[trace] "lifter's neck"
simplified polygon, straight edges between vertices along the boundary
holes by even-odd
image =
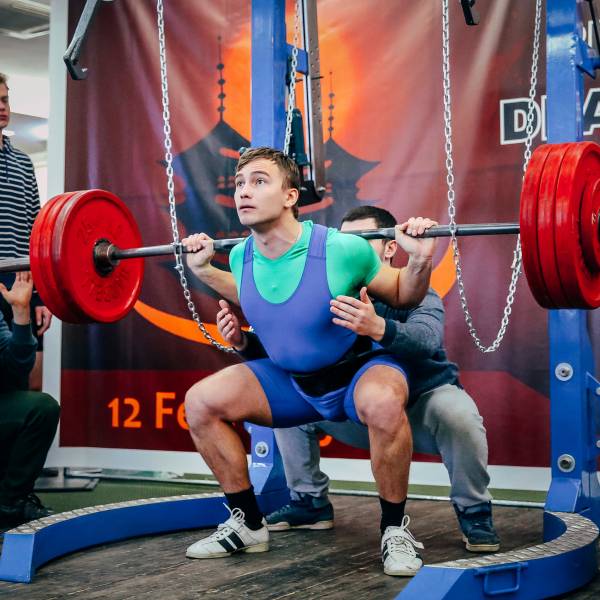
[[[257,248],[262,255],[271,259],[277,258],[289,250],[300,238],[302,234],[302,224],[294,218],[270,225],[264,225],[259,228],[252,231],[255,243]]]

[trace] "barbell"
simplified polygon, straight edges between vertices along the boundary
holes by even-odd
[[[139,297],[144,269],[142,258],[188,252],[181,244],[142,247],[141,235],[131,212],[119,198],[110,192],[96,189],[59,194],[42,207],[32,229],[29,258],[0,260],[0,272],[31,270],[35,284],[42,299],[51,312],[63,321],[72,323],[111,322],[119,320],[129,312]],[[497,223],[456,225],[456,236],[520,234],[525,275],[535,299],[543,308],[600,308],[600,146],[590,142],[541,145],[533,153],[524,178],[521,194],[520,223]],[[351,232],[366,239],[394,238],[394,227]],[[446,237],[452,234],[449,225],[431,227],[420,237]],[[216,251],[228,251],[245,238],[214,240]]]

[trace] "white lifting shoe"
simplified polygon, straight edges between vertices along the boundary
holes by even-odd
[[[424,549],[423,544],[415,540],[415,539],[408,529],[410,519],[408,515],[404,515],[401,526],[388,526],[385,531],[382,537],[381,544],[382,560],[384,565],[384,573],[393,576],[413,576],[419,570],[423,563],[421,558],[416,549]]]
[[[187,557],[200,559],[225,557],[237,552],[255,553],[269,551],[269,533],[264,518],[262,527],[255,531],[246,526],[244,512],[238,508],[231,509],[226,505],[231,515],[229,519],[218,526],[217,530],[209,536],[189,546],[186,552]]]

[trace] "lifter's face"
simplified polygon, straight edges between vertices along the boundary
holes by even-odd
[[[258,158],[245,165],[241,170],[236,173],[235,180],[236,188],[234,198],[239,219],[242,224],[251,228],[262,225],[275,222],[282,217],[287,207],[289,210],[296,202],[298,191],[292,188],[284,189],[284,176],[277,164],[268,159]]]
[[[369,242],[382,262],[386,263],[390,263],[397,250],[397,244],[395,240],[373,239],[374,240],[369,240]],[[377,221],[373,218],[367,218],[350,221],[343,221],[339,230],[343,232],[348,232],[371,229],[378,229]]]
[[[4,129],[8,124],[10,117],[10,109],[8,87],[4,84],[0,84],[0,131]]]

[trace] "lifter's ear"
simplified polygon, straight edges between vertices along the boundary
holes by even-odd
[[[289,208],[297,204],[299,197],[299,190],[295,188],[288,188],[286,191],[286,195],[285,206]]]

